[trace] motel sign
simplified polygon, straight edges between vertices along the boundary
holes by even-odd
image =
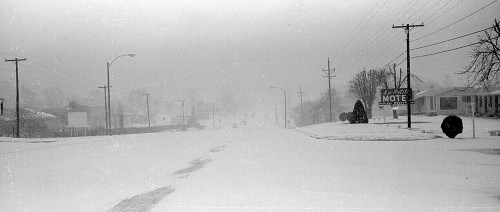
[[[408,98],[408,93],[410,96],[410,103],[414,105],[414,101],[412,101],[411,93],[411,89],[404,88],[401,88],[397,89],[382,89],[381,92],[381,100],[378,105],[396,105],[407,104]]]

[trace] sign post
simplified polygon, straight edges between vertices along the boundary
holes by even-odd
[[[472,119],[473,129],[473,138],[475,138],[475,102],[471,102]]]
[[[412,89],[404,88],[399,88],[395,89],[382,89],[381,92],[381,96],[380,100],[382,100],[377,104],[382,105],[389,105],[393,106],[393,111],[396,107],[397,110],[397,105],[407,104],[408,108],[410,108],[410,104],[414,104],[412,93]],[[408,127],[411,128],[411,115],[408,110]]]
[[[4,110],[3,106],[3,102],[6,100],[4,98],[0,98],[0,115],[3,115],[3,108]]]

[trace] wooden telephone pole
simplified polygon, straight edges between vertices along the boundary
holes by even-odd
[[[304,117],[303,104],[303,96],[304,92],[302,90],[300,85],[298,94],[300,95],[301,109],[301,116],[300,123],[302,127],[303,124]]]
[[[417,27],[423,27],[424,25],[422,24],[418,25],[414,25],[406,24],[407,25],[395,26],[393,25],[392,29],[393,28],[404,28],[405,31],[407,36],[407,60],[406,58],[407,64],[407,88],[408,90],[406,100],[407,98],[407,106],[408,128],[411,128],[411,107],[412,91],[410,81],[410,43],[409,36],[410,28]]]
[[[5,62],[15,62],[16,68],[16,118],[17,122],[16,127],[16,137],[19,138],[20,136],[20,123],[19,104],[19,86],[18,67],[18,62],[21,61],[26,61],[26,59],[20,59],[16,58],[12,60],[5,60]]]
[[[108,121],[108,117],[107,96],[106,92],[107,86],[103,86],[101,87],[97,87],[99,88],[103,88],[104,90],[104,99],[105,107],[104,105],[105,109],[105,116],[106,130],[108,133],[108,126],[109,128]]]
[[[148,124],[148,129],[150,130],[151,125],[150,122],[150,117],[149,102],[149,97],[151,94],[149,93],[145,93],[147,94],[143,94],[146,96],[147,108]]]
[[[327,70],[323,69],[323,73],[324,71],[327,75],[328,76],[323,76],[328,78],[329,90],[328,88],[329,102],[329,121],[332,122],[332,107],[331,90],[331,78],[336,76],[332,76],[331,74],[336,70],[334,69],[332,73],[332,70],[330,68],[330,62],[328,57],[328,68]]]

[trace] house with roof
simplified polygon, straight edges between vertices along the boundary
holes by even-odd
[[[105,116],[105,109],[103,106],[99,107],[93,107],[81,104],[74,101],[70,101],[68,106],[64,107],[67,112],[67,127],[83,128],[92,129],[101,128],[105,128],[106,119]]]
[[[411,106],[413,112],[426,114],[435,113],[439,115],[454,115],[471,116],[473,110],[472,105],[474,103],[474,110],[477,115],[492,115],[499,114],[499,105],[498,101],[500,94],[500,87],[494,87],[487,90],[483,88],[452,87],[454,88],[435,89],[424,91],[416,94],[414,98],[415,104]]]
[[[48,130],[53,128],[53,127],[61,124],[59,120],[55,115],[46,112],[38,111],[28,108],[20,108],[19,113],[20,126],[19,128],[21,137],[26,137],[39,136]],[[14,107],[9,109],[5,109],[5,113],[0,116],[0,135],[11,135],[13,136],[16,129],[17,121],[17,113]]]

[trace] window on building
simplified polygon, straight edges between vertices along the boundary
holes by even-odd
[[[490,99],[489,103],[489,107],[492,107],[493,103],[493,96],[490,96],[489,99]]]
[[[462,96],[462,101],[465,102],[471,102],[471,96]]]
[[[441,97],[440,100],[440,110],[450,110],[457,109],[457,97]]]
[[[434,110],[434,98],[432,97],[430,97],[430,110]]]
[[[480,95],[479,100],[479,106],[482,107],[482,97]]]

